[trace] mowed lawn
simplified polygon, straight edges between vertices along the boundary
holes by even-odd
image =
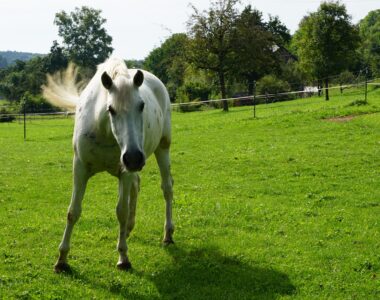
[[[89,183],[84,200],[82,216],[74,230],[70,258],[73,274],[54,274],[53,269],[66,220],[66,211],[71,197],[71,172],[73,119],[33,120],[27,123],[27,141],[23,142],[23,124],[0,124],[0,299],[89,299],[271,299],[284,298],[307,299],[380,299],[380,90],[370,92],[368,105],[353,101],[363,99],[362,91],[333,96],[329,102],[316,98],[258,106],[256,120],[250,107],[233,108],[228,114],[217,110],[188,113],[173,112],[172,172],[175,181],[174,220],[176,225],[175,244],[168,247],[162,246],[164,215],[164,202],[160,188],[160,179],[154,158],[150,159],[141,174],[142,184],[138,202],[136,226],[129,240],[129,256],[134,269],[129,272],[116,270],[118,225],[115,213],[117,198],[117,180],[106,173],[96,175]]]

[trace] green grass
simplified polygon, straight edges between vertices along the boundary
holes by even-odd
[[[330,102],[315,98],[259,106],[254,120],[251,107],[233,108],[229,114],[216,110],[183,114],[173,112],[172,170],[175,183],[174,219],[176,225],[175,244],[166,248],[161,245],[164,219],[164,201],[160,190],[159,175],[154,159],[150,159],[142,173],[142,185],[137,210],[137,222],[128,244],[133,270],[126,273],[116,270],[118,225],[115,213],[117,194],[117,180],[106,174],[99,174],[90,181],[85,197],[82,216],[74,230],[70,260],[74,272],[70,275],[58,275],[53,272],[71,193],[71,137],[74,124],[72,119],[34,120],[27,123],[28,139],[23,143],[23,124],[0,124],[0,298],[45,299],[88,299],[271,299],[284,298],[307,299],[378,299],[380,295],[380,235],[379,231],[380,201],[380,90],[370,92],[368,105],[349,105],[364,98],[361,91],[350,91],[342,96],[334,94]],[[348,115],[357,117],[343,121],[329,118]]]

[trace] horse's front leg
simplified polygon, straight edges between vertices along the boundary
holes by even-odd
[[[117,205],[116,212],[120,227],[118,243],[117,247],[119,254],[119,259],[117,265],[118,269],[127,270],[131,268],[131,264],[129,261],[127,254],[127,241],[126,243],[127,234],[129,234],[128,226],[129,212],[129,204],[131,191],[135,174],[129,173],[122,173],[119,178],[119,200]]]
[[[136,207],[138,195],[140,188],[140,180],[139,176],[136,172],[133,177],[131,187],[130,196],[128,204],[128,209],[127,226],[127,230],[126,237],[128,238],[135,225],[135,221]]]
[[[70,247],[70,241],[74,225],[78,220],[81,214],[82,208],[82,202],[84,195],[87,183],[90,176],[82,162],[74,155],[73,166],[73,188],[71,202],[68,209],[67,218],[67,222],[63,237],[59,247],[59,257],[55,265],[55,272],[59,273],[60,272],[69,271],[70,268],[67,262],[67,258]]]
[[[163,244],[169,244],[174,243],[173,237],[174,229],[174,225],[172,219],[172,211],[173,189],[173,181],[170,170],[170,163],[169,148],[159,148],[155,152],[156,159],[159,166],[161,177],[161,186],[165,200],[166,204],[166,218],[164,228],[164,235]]]

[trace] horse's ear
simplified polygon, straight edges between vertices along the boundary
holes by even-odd
[[[139,87],[141,86],[144,80],[144,76],[142,71],[140,70],[138,70],[135,75],[133,81],[136,86]]]
[[[113,83],[112,78],[106,73],[108,72],[104,72],[101,77],[101,80],[104,87],[108,90],[112,87]]]

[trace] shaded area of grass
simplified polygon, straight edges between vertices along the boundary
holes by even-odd
[[[273,269],[256,266],[254,262],[244,262],[238,257],[228,256],[224,255],[217,249],[207,248],[203,248],[187,251],[178,247],[168,247],[168,251],[172,257],[173,263],[171,267],[155,275],[153,281],[161,295],[168,298],[219,299],[273,299],[280,295],[290,295],[295,292],[295,288],[286,274],[280,272]]]

